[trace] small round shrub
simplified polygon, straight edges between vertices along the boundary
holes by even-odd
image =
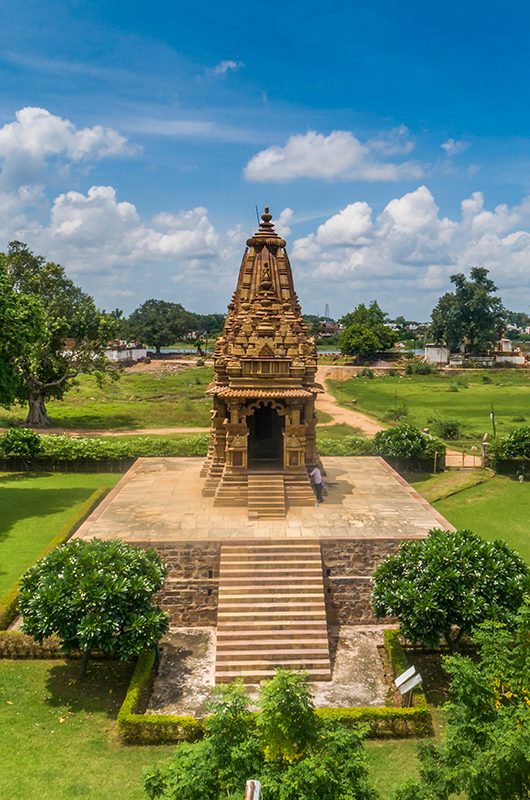
[[[40,436],[32,430],[24,428],[9,428],[0,438],[0,454],[5,457],[19,457],[29,461],[42,453],[44,448]]]
[[[461,430],[461,424],[456,420],[445,420],[439,419],[434,422],[436,433],[441,439],[455,440],[460,438]]]
[[[405,423],[377,433],[373,440],[375,452],[382,456],[398,458],[429,458],[434,457],[435,453],[439,456],[445,455],[446,448],[442,441],[428,434],[424,433],[414,425]]]

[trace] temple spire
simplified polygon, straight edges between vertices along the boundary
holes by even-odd
[[[246,243],[248,247],[258,247],[267,246],[284,248],[286,244],[285,240],[278,235],[274,229],[274,225],[272,221],[272,215],[270,214],[269,207],[265,206],[264,212],[261,216],[261,220],[258,231],[252,237],[248,239]]]

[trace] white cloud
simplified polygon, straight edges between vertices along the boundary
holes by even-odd
[[[71,121],[52,114],[44,108],[25,107],[16,112],[14,121],[4,124],[0,129],[0,158],[1,164],[0,189],[16,196],[24,186],[37,197],[35,186],[47,181],[49,163],[53,161],[53,179],[67,175],[71,165],[92,162],[103,158],[127,156],[133,154],[137,149],[129,143],[126,138],[112,128],[97,125],[78,129]]]
[[[477,192],[462,201],[460,217],[453,219],[441,215],[432,193],[425,185],[390,201],[375,220],[369,204],[356,202],[347,206],[306,236],[295,241],[292,247],[292,260],[301,274],[303,287],[318,287],[333,295],[332,282],[342,308],[348,293],[382,297],[394,307],[416,304],[427,295],[432,296],[450,288],[449,276],[457,271],[468,272],[472,266],[481,265],[490,269],[494,279],[515,305],[521,305],[521,293],[530,291],[530,198],[511,208],[502,203],[492,210],[486,209],[483,195]],[[517,286],[517,297],[513,298],[513,288]]]
[[[463,152],[470,147],[470,143],[466,141],[462,140],[456,140],[450,137],[447,141],[440,145],[445,152],[448,157],[452,157],[457,155]]]
[[[68,120],[52,114],[44,108],[26,107],[16,112],[14,122],[8,123],[0,128],[0,157],[5,159],[17,155],[23,155],[32,159],[44,159],[51,156],[61,154],[74,161],[124,155],[128,155],[134,151],[125,138],[113,129],[99,125],[86,128],[78,128]]]
[[[368,141],[364,144],[349,131],[334,130],[329,136],[314,131],[292,136],[283,147],[272,146],[256,154],[245,167],[245,176],[247,180],[259,182],[286,182],[302,178],[330,180],[357,180],[370,182],[389,181],[421,177],[423,173],[422,165],[411,161],[396,162],[382,160],[388,155],[410,151],[406,129],[402,128],[390,133],[387,138],[382,137]]]
[[[220,62],[212,68],[207,70],[207,74],[212,76],[219,77],[224,77],[230,72],[235,72],[244,67],[244,63],[241,61],[236,61],[231,59],[227,59]]]

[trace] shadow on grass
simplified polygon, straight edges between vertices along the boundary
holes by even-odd
[[[135,665],[131,662],[116,662],[108,660],[90,660],[85,678],[81,682],[78,680],[80,661],[74,659],[54,665],[49,671],[46,686],[48,694],[45,702],[48,706],[67,708],[73,712],[79,711],[103,713],[110,718],[115,718],[124,698]]]

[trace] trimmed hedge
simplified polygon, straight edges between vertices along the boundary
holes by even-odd
[[[108,491],[107,487],[100,487],[94,491],[71,519],[60,528],[58,532],[47,545],[35,561],[36,562],[60,545],[67,541],[87,518],[92,511],[101,501]],[[10,588],[0,600],[0,631],[7,629],[17,616],[17,609],[19,592],[18,581],[10,587]]]
[[[202,720],[189,716],[143,714],[151,688],[155,656],[154,651],[140,655],[125,698],[117,717],[118,730],[121,740],[129,744],[165,744],[196,740],[204,734]],[[432,721],[424,693],[419,688],[413,693],[414,705],[409,708],[392,707],[358,708],[317,708],[319,718],[336,720],[347,726],[365,724],[369,725],[369,738],[397,738],[426,736],[432,734]],[[409,666],[399,638],[399,631],[385,631],[384,643],[394,670],[397,675]]]
[[[327,456],[344,456],[375,455],[373,440],[352,435],[346,436],[341,439],[336,439],[323,437],[318,439],[318,451],[320,455]]]
[[[140,713],[147,703],[152,681],[152,675],[155,662],[155,651],[150,651],[139,657],[123,703],[119,711],[117,719],[118,732],[122,741],[131,744],[156,744],[177,743],[183,741],[193,741],[201,737],[203,732],[202,722],[191,716],[181,716],[149,714]]]
[[[157,457],[202,456],[207,455],[208,443],[208,434],[184,435],[180,438],[170,438],[162,436],[136,436],[130,439],[119,437],[108,439],[97,437],[74,437],[66,435],[54,435],[46,434],[38,436],[39,448],[33,458],[8,449],[3,450],[0,443],[1,466],[7,469],[19,468],[27,469],[29,464],[34,468],[43,465],[50,467],[58,465],[64,466],[70,463],[80,464],[118,461],[128,467],[137,457]]]

